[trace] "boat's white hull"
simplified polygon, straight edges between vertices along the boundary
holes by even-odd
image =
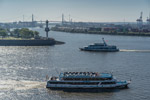
[[[47,86],[45,87],[52,89],[60,90],[63,89],[61,90],[66,89],[107,89],[120,88],[126,88],[127,87],[129,83],[120,83],[122,84],[118,83],[117,84],[107,85],[77,85],[63,84],[47,84]]]
[[[102,52],[116,52],[120,50],[118,49],[91,49],[79,48],[80,50],[85,51],[89,51]]]
[[[62,73],[59,75],[59,79],[58,77],[51,77],[49,81],[47,83],[46,87],[51,89],[54,90],[72,91],[86,91],[90,92],[91,91],[95,91],[95,90],[97,91],[105,89],[110,89],[123,88],[127,88],[128,84],[130,84],[130,81],[120,81],[113,78],[112,74],[104,73],[98,74],[100,73],[93,72],[95,73],[91,72],[64,72],[66,73]]]

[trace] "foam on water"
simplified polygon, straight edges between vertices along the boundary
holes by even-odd
[[[150,54],[150,50],[134,50],[124,49],[120,49],[121,52],[149,52]]]
[[[26,90],[38,88],[45,88],[46,84],[46,82],[31,81],[25,80],[18,80],[20,81],[14,80],[0,80],[0,90]]]

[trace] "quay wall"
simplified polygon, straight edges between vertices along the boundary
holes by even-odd
[[[33,40],[0,40],[0,46],[46,46],[55,45],[56,43],[56,41],[52,39],[42,40],[43,39],[39,40],[41,39],[37,40],[39,39],[35,40],[37,39]]]

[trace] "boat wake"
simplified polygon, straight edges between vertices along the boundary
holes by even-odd
[[[150,50],[134,50],[124,49],[120,49],[121,52],[149,52],[150,54]]]
[[[46,84],[43,82],[34,81],[20,80],[19,81],[15,80],[0,80],[0,90],[26,90],[38,88],[44,88]]]

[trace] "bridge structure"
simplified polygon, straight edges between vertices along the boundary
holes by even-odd
[[[45,26],[46,25],[45,21],[46,22],[46,20],[44,21],[26,21],[22,22],[24,21],[14,22],[10,22],[0,23],[0,27],[7,28],[23,28],[30,27],[28,28],[32,27],[30,28],[35,27],[41,27],[41,28]],[[49,25],[55,25],[63,23],[60,21],[53,21],[49,20]]]
[[[29,21],[25,21],[25,18],[23,14],[23,20],[22,21],[8,22],[2,22],[4,23],[0,22],[0,27],[7,28],[17,28],[32,27],[41,27],[41,28],[46,25],[45,21],[46,23],[46,20],[50,21],[49,22],[48,24],[51,25],[55,25],[59,24],[62,25],[60,24],[71,23],[72,21],[72,19],[71,19],[69,14],[69,20],[67,21],[66,22],[65,17],[63,13],[61,17],[60,15],[59,18],[61,20],[49,20],[49,19],[43,20],[35,20],[35,17],[32,13],[32,16],[30,16]],[[15,20],[14,18],[13,20]]]

